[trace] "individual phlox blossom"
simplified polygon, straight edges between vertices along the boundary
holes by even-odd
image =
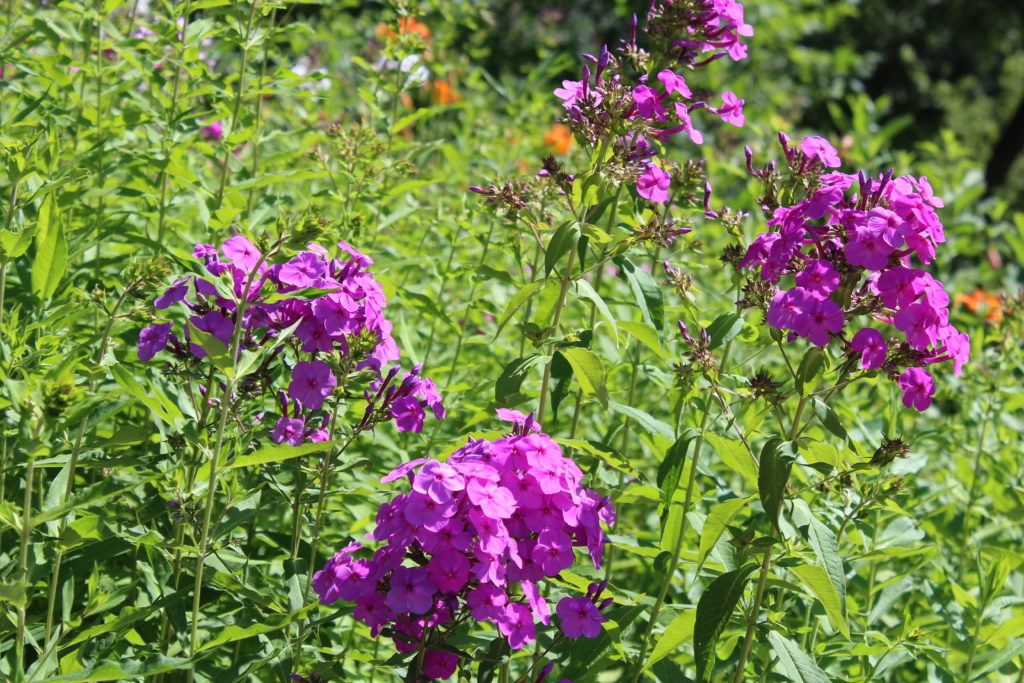
[[[220,141],[223,137],[223,123],[220,121],[216,121],[206,126],[205,126],[200,129],[200,135],[203,139],[211,141]]]
[[[863,328],[856,333],[851,341],[851,348],[855,351],[861,353],[860,367],[864,369],[876,369],[882,366],[885,360],[887,351],[887,345],[884,338],[880,332],[872,328]]]
[[[562,632],[568,637],[574,639],[582,637],[591,638],[597,637],[602,629],[602,624],[608,620],[598,609],[588,597],[565,597],[560,600],[556,608],[556,613],[559,618]]]
[[[899,378],[898,384],[903,390],[902,401],[907,408],[912,407],[916,410],[923,411],[930,407],[935,390],[934,381],[928,372],[921,368],[911,367],[904,371]]]
[[[684,78],[680,76],[668,69],[663,69],[657,76],[658,80],[663,84],[668,94],[678,93],[683,97],[688,98],[692,97],[692,93]]]
[[[670,175],[655,163],[651,163],[647,167],[645,171],[637,180],[637,191],[640,196],[656,203],[662,203],[667,201],[669,197],[668,191],[671,181]]]
[[[826,167],[831,168],[837,168],[841,166],[841,161],[837,151],[828,141],[821,137],[817,136],[807,136],[801,142],[801,149],[807,158],[816,160]]]
[[[149,361],[160,351],[166,348],[171,336],[171,331],[172,323],[168,323],[154,324],[143,329],[140,333],[137,348],[137,354],[140,361]]]
[[[237,235],[224,242],[222,246],[222,250],[225,256],[236,266],[246,272],[251,271],[259,262],[262,256],[261,252],[249,239],[242,235]]]
[[[428,678],[436,680],[447,680],[455,673],[458,663],[458,656],[452,653],[434,650],[428,650],[424,656],[422,674]]]
[[[661,105],[657,92],[651,88],[645,85],[638,85],[633,90],[633,98],[637,111],[643,118],[654,121],[664,121],[666,118],[666,109]]]
[[[714,110],[721,117],[723,121],[737,127],[743,127],[745,123],[745,117],[743,113],[743,107],[745,100],[737,97],[735,93],[727,91],[722,94],[723,103],[722,106]]]
[[[327,364],[319,360],[312,361],[299,361],[292,370],[292,380],[288,388],[288,395],[301,402],[305,407],[315,410],[321,407],[325,398],[332,393],[337,381]]]
[[[923,367],[950,361],[957,376],[970,356],[970,339],[950,323],[948,292],[933,275],[912,266],[915,257],[926,264],[935,258],[935,249],[945,238],[935,208],[942,205],[925,178],[894,177],[891,170],[873,179],[863,172],[855,176],[836,171],[821,173],[822,167],[833,168],[839,165],[838,153],[824,139],[813,136],[804,139],[799,152],[789,147],[787,135],[779,134],[791,173],[810,180],[805,198],[774,209],[767,231],[755,237],[737,264],[740,269],[760,268],[760,279],[778,288],[762,288],[767,324],[790,333],[789,340],[801,337],[820,347],[838,341],[851,356],[856,353],[862,370],[884,370],[887,377],[899,380],[906,405],[922,411],[930,404],[935,384]],[[903,339],[866,326],[857,319],[891,325]]]
[[[602,525],[615,522],[610,500],[582,487],[583,473],[548,435],[538,432],[532,416],[504,412],[513,423],[511,433],[495,440],[471,440],[442,462],[424,458],[406,463],[381,478],[384,484],[406,481],[410,487],[379,507],[376,527],[367,537],[384,543],[371,556],[357,544],[350,544],[314,575],[314,587],[325,602],[349,598],[357,604],[353,615],[378,633],[387,626],[412,638],[412,643],[396,637],[395,646],[404,653],[416,650],[423,633],[431,628],[426,650],[436,649],[466,619],[491,623],[515,650],[535,640],[538,625],[550,624],[551,609],[541,587],[546,577],[556,577],[575,563],[574,547],[584,547],[599,568],[605,539]],[[521,480],[534,482],[529,489],[505,484]],[[603,619],[588,617],[599,626]]]

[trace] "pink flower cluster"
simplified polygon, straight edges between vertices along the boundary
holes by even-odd
[[[344,547],[314,577],[313,584],[323,603],[330,604],[339,599],[356,602],[354,616],[368,625],[375,637],[387,626],[399,653],[415,652],[425,642],[425,675],[445,679],[456,670],[456,656],[430,647],[443,642],[452,628],[468,619],[492,623],[516,650],[535,639],[537,623],[550,624],[550,609],[539,584],[575,564],[574,547],[585,547],[599,568],[605,541],[601,523],[614,524],[615,512],[609,500],[582,486],[582,472],[548,435],[536,432],[532,417],[517,415],[513,434],[491,441],[474,439],[443,461],[421,459],[405,463],[381,479],[384,484],[407,478],[411,490],[379,506],[376,528],[367,538],[386,543],[368,556],[357,542]],[[564,634],[571,638],[597,636],[605,619],[601,613],[611,600],[599,601],[603,586],[592,588],[585,597],[564,597],[555,608]]]
[[[931,377],[921,366],[951,360],[957,376],[970,354],[969,338],[949,323],[949,298],[942,284],[927,272],[911,266],[914,255],[925,265],[934,261],[937,246],[945,240],[942,225],[934,209],[944,206],[925,178],[893,177],[891,172],[874,179],[833,171],[818,175],[814,189],[800,203],[777,208],[767,225],[775,230],[757,235],[740,262],[740,267],[760,267],[760,279],[777,284],[783,276],[792,276],[793,286],[779,290],[772,300],[766,317],[770,325],[822,347],[837,339],[851,352],[860,353],[860,366],[865,369],[884,368],[904,390],[903,403],[920,411],[929,407],[935,387]],[[836,150],[821,137],[805,137],[798,150],[790,147],[785,136],[780,136],[790,168],[800,174],[813,174],[841,165]],[[844,335],[848,323],[861,316],[891,326],[904,334],[905,341],[887,337],[873,327],[861,327],[848,342]]]
[[[327,438],[327,419],[314,416],[339,383],[334,370],[326,360],[351,357],[351,370],[367,369],[380,374],[384,364],[398,359],[400,352],[391,335],[392,326],[382,313],[387,303],[381,286],[366,269],[373,261],[344,242],[338,243],[342,256],[332,257],[326,249],[313,244],[285,263],[271,263],[256,245],[240,234],[225,241],[220,248],[205,244],[196,245],[193,255],[202,261],[210,277],[190,276],[179,278],[154,302],[155,309],[164,310],[180,302],[190,312],[182,327],[183,340],[174,333],[175,322],[168,321],[148,326],[139,332],[138,359],[146,361],[167,348],[177,359],[191,363],[208,355],[201,338],[209,335],[234,353],[272,346],[254,370],[254,376],[270,377],[272,362],[282,360],[286,345],[276,343],[283,332],[292,334],[287,340],[297,360],[291,368],[287,392],[277,392],[282,415],[270,434],[276,442],[297,445],[306,440],[319,441]],[[426,406],[440,419],[445,416],[442,401],[433,381],[420,376],[418,367],[398,386],[388,386],[399,369],[395,365],[384,380],[374,384],[366,394],[373,408],[389,410],[400,431],[420,431]],[[232,349],[238,315],[238,301],[245,301],[239,332],[241,349]]]
[[[585,56],[596,67],[592,84],[590,66],[584,65],[581,80],[566,80],[553,93],[562,100],[568,120],[589,143],[595,143],[591,138],[614,134],[635,165],[637,191],[640,196],[657,203],[668,201],[671,176],[656,160],[657,151],[649,140],[665,143],[674,135],[684,132],[695,145],[703,143],[703,134],[694,127],[691,115],[697,109],[708,109],[727,123],[739,127],[744,126],[743,99],[731,92],[723,92],[721,106],[715,107],[696,97],[683,76],[668,68],[658,70],[655,83],[645,74],[634,82],[620,62],[645,54],[636,44],[636,20],[634,16],[631,41],[624,41],[619,51],[624,57],[614,57],[605,46],[597,57]],[[752,35],[752,28],[743,22],[743,6],[734,0],[710,0],[694,3],[695,7],[682,12],[669,0],[652,6],[648,16],[648,32],[669,31],[685,34],[685,38],[672,41],[671,55],[686,67],[698,67],[724,56],[740,60],[746,56],[746,49],[739,37]],[[697,57],[710,51],[712,56]]]

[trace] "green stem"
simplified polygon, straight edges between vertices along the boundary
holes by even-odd
[[[226,143],[228,137],[235,132],[244,90],[246,65],[253,24],[255,17],[258,0],[251,0],[249,13],[241,56],[241,63],[238,74],[238,86],[236,90],[230,127],[228,133],[225,137],[225,151],[222,159],[221,180],[216,199],[215,210],[221,208],[228,178],[230,174],[229,161],[232,151]]]
[[[165,164],[169,164],[169,157],[171,144],[177,113],[181,79],[181,67],[180,63],[183,59],[185,50],[185,37],[188,27],[188,20],[191,10],[192,0],[187,0],[184,13],[182,15],[184,22],[182,26],[173,81],[169,113],[165,125],[162,147],[163,160]],[[165,227],[167,208],[167,198],[169,182],[169,175],[166,168],[161,173],[161,188],[156,243],[162,245]]]
[[[739,683],[743,680],[746,663],[749,656],[764,595],[770,568],[773,548],[769,547],[766,551],[762,562],[755,597],[747,621],[746,631],[733,683]]]
[[[89,416],[86,414],[79,426],[68,464],[68,477],[61,503],[69,501],[73,493],[77,466],[83,440],[89,421]],[[50,640],[56,603],[56,594],[64,552],[58,549],[54,558],[49,589],[45,637],[48,644]],[[121,307],[137,283],[133,282],[128,284],[110,311],[102,335],[97,356],[97,366],[101,367],[108,349],[111,329]],[[60,538],[66,529],[70,518],[70,513],[61,517],[58,527],[57,537]],[[90,393],[95,393],[99,381],[93,380],[90,384]]]
[[[557,334],[560,318],[563,310],[574,263],[576,249],[570,249],[562,279],[558,297],[551,322],[552,334]],[[555,344],[551,343],[548,349],[548,353],[551,357],[545,365],[542,382],[536,421],[543,425],[544,416],[549,385]]]
[[[961,536],[962,547],[969,548],[971,513],[977,497],[985,441],[989,425],[994,413],[989,403],[986,416],[983,420],[981,429],[974,455],[972,474],[972,479],[969,491],[968,499],[964,514],[963,530]],[[961,580],[964,561],[966,553],[960,553],[957,563],[956,577],[958,582]]]
[[[30,455],[27,467],[22,515],[20,547],[20,566],[23,584],[27,586],[30,582],[28,563],[29,539],[31,528],[31,514],[32,492],[34,473],[34,455]],[[17,671],[19,675],[24,675],[25,646],[27,600],[23,600],[17,609],[18,619],[16,650]]]
[[[695,442],[693,456],[691,460],[679,531],[673,547],[672,557],[665,577],[660,588],[641,642],[640,651],[632,680],[633,683],[638,682],[645,668],[647,652],[649,647],[650,637],[666,598],[673,577],[678,568],[687,530],[688,514],[693,503],[699,458],[707,430],[711,411],[711,405],[709,400],[702,416],[698,435]],[[733,343],[729,341],[724,348],[720,368],[726,364]]]

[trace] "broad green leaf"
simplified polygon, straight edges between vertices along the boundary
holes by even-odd
[[[717,642],[733,613],[738,602],[742,596],[750,575],[758,568],[757,564],[751,563],[737,569],[720,575],[708,585],[698,602],[695,621],[693,639],[698,682],[703,682],[713,666]]]
[[[661,345],[658,333],[653,327],[646,323],[635,321],[623,321],[618,324],[619,328],[624,330],[636,339],[652,350],[657,356],[663,360],[667,359],[665,352]]]
[[[314,443],[307,443],[296,446],[284,445],[276,445],[264,447],[250,454],[239,456],[221,469],[228,470],[258,465],[262,465],[282,461],[316,452],[327,451],[337,445],[343,444],[345,440],[334,440]]]
[[[805,354],[802,359],[797,370],[794,382],[795,389],[799,396],[803,396],[805,386],[808,385],[812,388],[814,387],[814,380],[818,373],[825,364],[826,360],[824,352],[819,347],[811,347]]]
[[[658,469],[657,476],[657,483],[662,492],[662,504],[666,505],[671,501],[672,497],[679,485],[681,476],[685,467],[688,448],[698,433],[691,429],[679,437],[668,450]]]
[[[772,437],[764,444],[759,458],[758,491],[765,512],[772,526],[776,525],[785,495],[785,490],[793,463],[795,459],[791,452],[790,444],[776,437]]]
[[[741,317],[734,313],[725,313],[716,318],[707,328],[707,332],[711,339],[710,349],[714,349],[731,340],[737,336],[743,329],[743,321]]]
[[[550,238],[545,251],[545,278],[549,275],[554,267],[564,255],[570,251],[575,245],[580,236],[579,227],[575,221],[569,221],[561,225]]]
[[[518,393],[525,378],[530,369],[539,364],[546,362],[551,357],[538,354],[532,354],[527,356],[515,359],[507,364],[495,383],[494,394],[495,402],[504,405],[510,397]]]
[[[157,477],[160,473],[153,473],[145,475],[137,475],[130,483],[114,478],[106,478],[97,483],[80,490],[68,500],[37,514],[31,521],[31,526],[35,527],[45,522],[58,519],[70,511],[95,505],[132,489],[147,481]]]
[[[152,413],[169,425],[174,425],[175,420],[184,419],[178,407],[170,401],[158,387],[151,386],[148,391],[138,382],[132,372],[120,365],[115,365],[109,369],[116,382],[132,396],[149,408]]]
[[[162,655],[156,655],[141,662],[137,661],[127,660],[116,663],[108,661],[102,661],[87,669],[83,669],[76,672],[43,679],[35,683],[85,683],[97,681],[120,681],[133,680],[151,676],[160,673],[190,669],[193,665],[193,660],[189,658],[166,657]]]
[[[280,630],[294,621],[295,615],[289,614],[269,621],[269,623],[255,623],[245,627],[235,624],[229,625],[217,632],[216,636],[208,641],[203,642],[198,651],[202,652],[230,642],[244,639],[261,634]]]
[[[722,534],[733,518],[741,509],[752,501],[755,496],[752,495],[744,498],[733,498],[717,503],[710,511],[705,519],[700,536],[698,558],[698,566],[702,565]]]
[[[611,328],[617,342],[617,325],[606,303],[587,281],[581,279],[574,282],[576,293],[578,297],[587,299],[591,301]]]
[[[690,609],[679,614],[665,629],[652,650],[645,667],[648,669],[665,657],[675,653],[682,643],[692,638],[695,628],[696,610]]]
[[[769,632],[767,637],[778,660],[777,665],[777,671],[795,683],[831,683],[829,676],[822,671],[812,657],[801,650],[796,643],[773,630]]]
[[[508,301],[497,327],[494,338],[496,339],[513,314],[535,293],[546,284],[546,280],[538,280],[526,284]]]
[[[0,231],[0,262],[7,260],[12,260],[21,256],[28,250],[32,243],[33,238],[37,230],[37,226],[35,226],[23,229],[19,232],[5,231]]]
[[[849,628],[846,622],[844,605],[827,571],[822,567],[810,564],[805,564],[787,567],[800,581],[821,603],[831,624],[849,638]]]
[[[752,457],[747,451],[742,442],[736,439],[729,439],[716,434],[707,434],[704,439],[712,446],[729,469],[742,475],[749,485],[753,487],[757,485],[758,477],[758,468]]]
[[[653,435],[661,435],[671,440],[675,439],[675,432],[673,428],[666,423],[655,418],[645,411],[610,400],[608,402],[608,409],[613,412],[629,416],[633,418],[647,431]]]
[[[829,527],[816,518],[805,501],[798,498],[794,502],[794,511],[793,520],[798,527],[806,525],[808,542],[814,553],[819,565],[824,568],[832,584],[840,605],[840,621],[834,624],[848,639],[850,635],[846,612],[846,579],[842,559],[839,553],[839,546],[835,535]]]
[[[634,264],[624,257],[620,256],[613,260],[629,284],[636,303],[640,310],[644,321],[658,330],[662,331],[664,322],[664,299],[661,289],[650,273],[638,268]]]
[[[611,467],[633,477],[638,477],[639,474],[634,466],[625,458],[606,445],[598,442],[568,439],[555,439],[558,443],[566,447],[576,449],[592,455]]]
[[[605,385],[605,374],[603,364],[599,356],[595,353],[587,349],[576,347],[561,347],[558,351],[570,364],[584,394],[595,396],[604,407],[608,408],[608,394]]]
[[[35,239],[36,250],[31,272],[32,292],[41,299],[49,299],[58,287],[67,267],[68,247],[59,211],[52,212],[53,199],[51,195],[42,201],[39,211]]]

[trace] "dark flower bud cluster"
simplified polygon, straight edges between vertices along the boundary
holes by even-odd
[[[423,673],[429,678],[449,678],[457,668],[459,658],[443,645],[458,625],[470,620],[492,623],[516,650],[535,640],[537,624],[550,625],[551,611],[541,586],[575,564],[575,547],[585,548],[596,568],[600,568],[605,542],[602,524],[613,525],[616,516],[610,501],[582,485],[583,473],[549,436],[540,432],[532,417],[501,409],[498,416],[515,422],[512,434],[495,440],[472,440],[443,461],[420,459],[405,463],[381,479],[384,484],[405,480],[410,488],[379,507],[376,528],[367,538],[385,543],[370,555],[358,542],[345,546],[314,576],[313,585],[325,605],[341,600],[355,602],[354,617],[368,625],[373,635],[390,634],[399,653],[413,653],[425,647]],[[611,599],[601,599],[602,586],[592,586],[585,597],[562,597],[555,610],[565,637],[597,637]]]

